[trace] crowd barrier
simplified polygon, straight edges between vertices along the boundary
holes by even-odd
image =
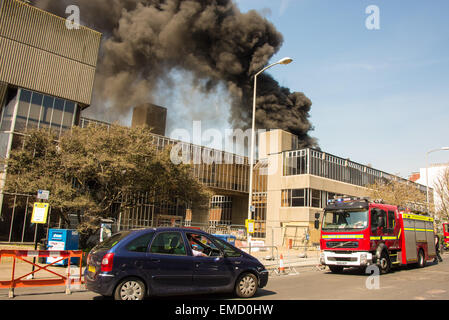
[[[2,257],[12,257],[13,259],[11,275],[11,280],[0,281],[0,288],[9,288],[8,298],[14,298],[14,288],[25,287],[56,286],[62,285],[66,285],[66,294],[71,294],[71,285],[83,285],[82,272],[83,251],[66,250],[62,251],[50,250],[0,250],[0,261]],[[16,264],[17,259],[25,262],[37,268],[37,269],[30,272],[22,276],[15,278]],[[67,265],[66,274],[61,274],[49,269],[48,268],[68,258]],[[55,258],[55,261],[49,264],[42,266],[26,259],[27,258]],[[79,275],[74,277],[71,274],[71,258],[79,258]],[[57,277],[55,278],[35,279],[34,277],[35,273],[42,270],[46,271]]]
[[[279,255],[279,251],[277,246],[253,245],[249,245],[251,246],[239,246],[238,248],[244,251],[247,251],[250,255],[252,249],[253,251],[253,253],[259,251],[259,250],[264,252],[265,251],[269,251],[267,250],[271,249],[271,257],[273,260],[278,259]],[[277,250],[276,251],[276,256],[274,256],[273,249]],[[257,249],[258,250],[253,250],[255,249]]]

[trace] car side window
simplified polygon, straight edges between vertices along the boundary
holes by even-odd
[[[208,257],[220,256],[221,252],[211,240],[207,237],[203,235],[194,233],[186,233],[186,236],[189,242],[191,249],[193,255],[197,257],[205,257],[210,256]]]
[[[179,255],[187,255],[185,246],[184,241],[180,232],[164,232],[156,235],[151,245],[150,253],[162,254]]]
[[[135,252],[143,252],[141,253],[147,252],[149,244],[154,235],[154,232],[149,232],[135,239],[128,244],[126,248],[128,251]]]

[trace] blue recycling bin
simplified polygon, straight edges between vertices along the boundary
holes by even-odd
[[[79,234],[77,230],[65,229],[49,229],[47,245],[47,250],[54,250],[58,251],[69,250],[78,250],[79,246]],[[47,263],[49,264],[61,259],[57,257],[47,257]],[[54,264],[55,265],[60,265],[64,266],[68,265],[68,259],[66,259],[61,261]],[[79,264],[79,258],[71,258],[71,264]]]
[[[213,234],[213,236],[214,236],[233,245],[235,246],[236,238],[237,237],[233,235],[219,234]]]

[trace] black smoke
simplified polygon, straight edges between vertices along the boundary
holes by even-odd
[[[130,107],[147,101],[160,82],[170,86],[172,82],[168,74],[174,69],[185,70],[192,73],[196,87],[207,94],[220,85],[224,85],[232,99],[230,122],[236,128],[249,128],[251,121],[253,86],[253,75],[265,66],[282,45],[283,37],[270,22],[254,10],[243,14],[231,0],[36,0],[34,4],[39,7],[61,16],[67,16],[64,11],[68,5],[77,5],[80,9],[82,23],[103,33],[103,37],[94,90],[94,101],[110,101],[115,112],[123,115],[128,113]],[[303,93],[293,92],[281,86],[267,72],[258,76],[257,107],[256,120],[258,128],[269,129],[284,129],[300,137],[301,146],[317,147],[317,141],[308,134],[313,128],[308,118],[312,102]]]

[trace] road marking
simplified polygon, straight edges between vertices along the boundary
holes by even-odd
[[[433,295],[446,293],[446,290],[434,289],[432,290],[430,290],[425,293],[431,294]]]

